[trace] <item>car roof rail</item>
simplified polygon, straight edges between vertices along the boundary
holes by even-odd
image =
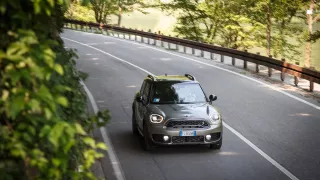
[[[155,81],[156,78],[153,76],[149,74],[148,75],[147,77],[151,79],[153,80],[151,81]]]
[[[187,77],[191,80],[195,81],[196,80],[195,77],[189,74],[185,74],[185,77]]]

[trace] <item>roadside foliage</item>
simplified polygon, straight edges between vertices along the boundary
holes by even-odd
[[[76,56],[74,50],[66,50],[59,34],[62,30],[63,24],[63,15],[68,6],[69,0],[39,0],[33,1],[27,0],[23,1],[17,0],[1,0],[0,5],[1,16],[0,27],[1,48],[0,54],[0,179],[96,179],[90,169],[93,163],[99,158],[103,157],[103,150],[107,150],[106,145],[93,139],[90,134],[94,126],[104,126],[110,117],[108,111],[99,112],[96,116],[88,117],[86,96],[79,82],[84,74],[75,70],[75,62]]]

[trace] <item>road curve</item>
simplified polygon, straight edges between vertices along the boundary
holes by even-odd
[[[112,118],[110,124],[106,127],[121,165],[125,178],[129,180],[163,180],[183,180],[242,179],[246,180],[251,179],[320,179],[320,111],[308,105],[255,82],[225,71],[221,70],[180,57],[140,45],[106,36],[75,31],[65,30],[62,36],[69,39],[64,39],[66,48],[75,48],[78,52],[77,68],[90,74],[85,83],[92,94],[100,109],[110,109]],[[202,85],[207,94],[215,94],[219,97],[215,104],[221,112],[224,120],[228,125],[280,165],[276,166],[260,154],[246,142],[228,128],[224,128],[224,142],[221,150],[213,151],[201,146],[194,146],[160,147],[152,153],[144,152],[140,146],[138,138],[131,135],[131,106],[134,94],[138,91],[143,80],[147,74],[143,70],[156,74],[180,74],[189,73],[195,76]],[[285,168],[293,177],[285,173],[281,167]],[[119,60],[124,60],[132,64],[125,63]],[[220,63],[209,61],[215,65]],[[180,56],[191,56],[178,54]]]

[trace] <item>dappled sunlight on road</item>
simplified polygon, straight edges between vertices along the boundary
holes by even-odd
[[[138,86],[134,85],[130,85],[125,87],[129,88],[136,88]]]
[[[235,152],[229,152],[225,151],[224,153],[224,151],[222,152],[217,153],[220,155],[230,155],[234,156],[235,155],[239,155],[239,153]]]
[[[307,113],[297,113],[293,114],[289,114],[289,116],[297,116],[308,117],[313,116],[311,114]]]

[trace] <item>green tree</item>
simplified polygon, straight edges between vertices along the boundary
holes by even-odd
[[[306,67],[310,67],[311,65],[311,59],[312,47],[312,43],[316,42],[319,38],[320,40],[320,31],[313,31],[313,24],[317,22],[320,22],[320,14],[317,14],[313,13],[317,10],[320,10],[320,3],[315,0],[307,0],[303,9],[304,12],[306,12],[304,16],[301,17],[305,20],[307,27],[306,35],[307,37],[306,38],[305,47],[306,45],[305,54],[305,63],[304,63]]]
[[[304,3],[300,0],[258,0],[260,1],[251,0],[247,1],[248,9],[247,15],[252,21],[256,21],[264,25],[265,34],[261,34],[259,41],[260,46],[265,47],[268,55],[272,55],[276,57],[280,55],[286,58],[295,58],[298,53],[297,48],[300,46],[301,40],[299,36],[301,34],[302,30],[301,26],[297,23],[292,22],[293,18],[297,16],[297,12],[300,10]],[[296,39],[293,41],[289,41],[289,39]]]
[[[165,11],[177,16],[177,20],[178,22],[174,29],[174,32],[183,37],[188,39],[213,43],[226,47],[238,49],[246,49],[255,45],[256,35],[259,35],[259,30],[263,26],[259,22],[251,21],[246,15],[246,4],[241,0],[228,1],[218,0],[207,0],[199,1],[195,0],[191,1],[183,0],[176,0],[169,3],[160,3],[155,7],[158,7]]]
[[[0,103],[0,179],[96,179],[90,170],[91,166],[97,158],[101,158],[103,154],[97,151],[107,148],[104,144],[96,142],[89,134],[94,125],[103,125],[109,118],[108,111],[99,112],[97,116],[87,117],[86,108],[86,97],[82,90],[79,81],[82,74],[75,69],[75,53],[71,50],[66,50],[59,35],[62,31],[64,10],[68,8],[67,1],[61,0],[56,1],[46,0],[31,1],[9,0],[3,0],[0,4],[1,19],[0,24]],[[104,118],[103,122],[98,122],[98,117]]]
[[[147,13],[144,11],[143,10],[144,7],[146,7],[146,5],[143,0],[117,0],[117,5],[118,9],[115,11],[115,15],[116,15],[118,19],[117,24],[119,26],[121,26],[122,19],[122,15],[125,13],[133,12],[135,10],[139,11],[145,14]]]
[[[117,4],[117,0],[90,0],[90,2],[92,6],[95,16],[96,22],[100,23],[107,24],[109,20],[108,17],[116,12],[118,8]]]

